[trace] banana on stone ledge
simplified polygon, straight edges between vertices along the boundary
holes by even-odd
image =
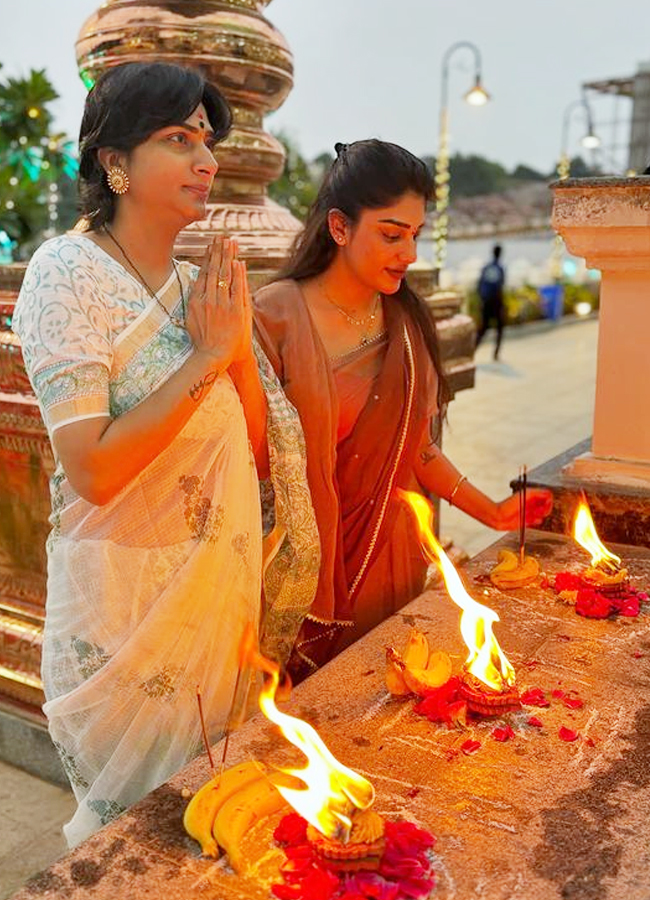
[[[246,870],[246,863],[241,848],[242,840],[251,827],[266,817],[270,816],[288,806],[287,802],[278,790],[276,785],[294,787],[301,782],[280,772],[276,772],[271,775],[248,784],[232,796],[220,807],[214,820],[212,831],[214,840],[226,853],[231,866],[239,875]]]
[[[191,799],[184,813],[183,824],[188,834],[200,844],[203,855],[214,858],[219,858],[219,849],[213,833],[213,826],[218,812],[229,799],[252,783],[266,781],[266,767],[260,763],[250,760],[225,770],[220,776],[215,776],[202,786]]]
[[[533,556],[525,556],[523,563],[521,563],[519,555],[507,549],[501,549],[498,554],[498,563],[492,570],[489,577],[493,585],[502,590],[514,589],[526,586],[533,583],[539,574],[539,564]]]
[[[386,648],[386,666],[385,683],[392,696],[401,697],[414,693],[422,695],[445,684],[452,675],[451,658],[443,651],[431,651],[426,635],[413,627],[401,654],[392,647]]]

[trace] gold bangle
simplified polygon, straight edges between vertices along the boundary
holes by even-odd
[[[452,490],[448,499],[449,506],[453,505],[452,501],[454,497],[463,483],[468,480],[466,475],[460,475]]]

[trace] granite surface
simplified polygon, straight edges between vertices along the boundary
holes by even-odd
[[[495,634],[517,671],[518,687],[579,692],[585,707],[571,711],[555,698],[548,709],[529,708],[505,717],[516,737],[500,744],[490,734],[498,720],[479,722],[466,732],[450,731],[413,713],[413,700],[392,700],[384,688],[384,647],[403,643],[412,624],[427,632],[432,649],[446,649],[459,668],[465,655],[458,630],[458,611],[441,587],[424,594],[298,687],[284,708],[314,724],[336,757],[372,780],[377,792],[376,809],[387,817],[405,817],[433,831],[438,837],[435,860],[438,884],[431,896],[438,899],[531,900],[648,900],[650,888],[650,613],[636,619],[588,620],[580,617],[548,590],[536,585],[506,594],[481,582],[501,546],[515,547],[510,535],[475,558],[463,571],[470,593],[500,612]],[[256,900],[270,896],[266,883],[233,875],[225,863],[200,858],[198,848],[182,830],[183,788],[195,789],[209,776],[205,758],[199,758],[173,779],[29,883],[15,896],[16,900],[108,898],[205,898],[211,900]],[[258,715],[230,738],[229,763],[253,757],[278,764],[302,764],[301,756]],[[585,564],[586,553],[559,535],[531,532],[528,546],[549,573]],[[631,569],[636,586],[650,585],[650,552],[637,547],[612,547]],[[272,857],[268,821],[252,837]],[[459,747],[470,736],[481,742],[479,751],[465,757]],[[577,741],[565,744],[557,734],[563,725],[580,733]],[[526,724],[531,713],[543,720],[541,729]]]

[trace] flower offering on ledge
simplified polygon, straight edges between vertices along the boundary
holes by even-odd
[[[284,849],[286,861],[281,867],[283,882],[272,886],[272,894],[280,900],[399,900],[403,898],[427,898],[436,883],[430,854],[436,840],[433,835],[409,822],[382,821],[384,847],[372,871],[347,869],[320,854],[317,840],[313,840],[313,827],[296,813],[290,813],[283,818],[274,833],[274,838]],[[378,823],[364,823],[361,833],[365,836],[365,825],[370,825],[373,830]]]
[[[588,618],[607,618],[617,615],[632,617],[639,615],[642,603],[648,603],[648,594],[631,586],[628,570],[621,565],[621,559],[606,548],[598,537],[588,505],[584,498],[579,505],[575,516],[573,533],[574,539],[591,555],[591,564],[578,573],[567,571],[561,572],[543,582],[542,586],[553,588],[563,600],[575,606],[576,613]]]

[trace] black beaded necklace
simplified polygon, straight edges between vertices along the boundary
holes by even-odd
[[[180,293],[182,310],[182,318],[171,314],[141,274],[124,249],[106,225],[104,225],[104,230],[107,235],[113,242],[119,250],[128,264],[135,273],[142,284],[151,296],[165,313],[173,325],[181,329],[185,329],[185,299],[181,279],[174,259],[172,257],[172,264],[178,284]]]

